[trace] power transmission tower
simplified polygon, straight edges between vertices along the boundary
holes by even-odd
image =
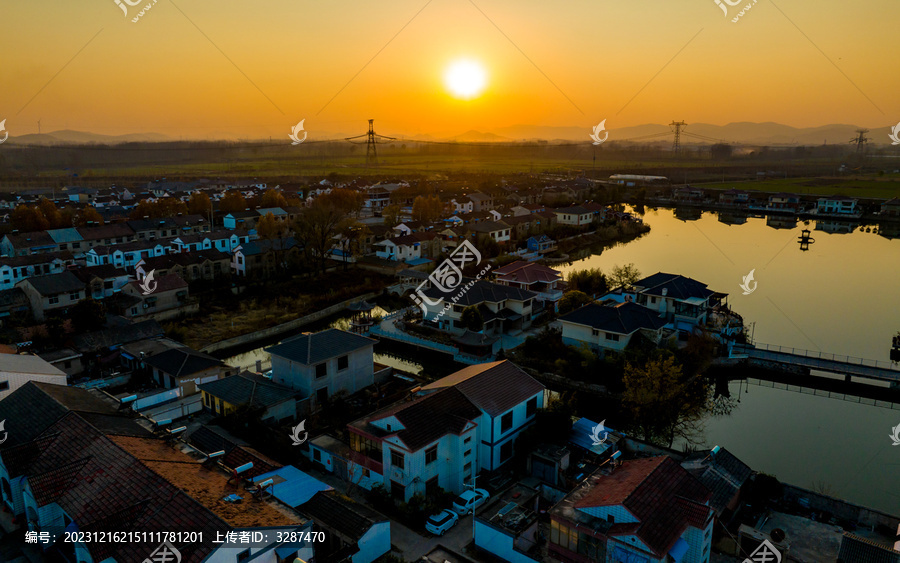
[[[866,144],[869,140],[865,135],[870,131],[867,129],[859,129],[855,132],[859,135],[850,141],[851,144],[856,143],[857,147],[857,154],[860,155],[864,153]]]
[[[674,132],[675,135],[674,140],[673,151],[676,155],[681,153],[681,134],[682,130],[686,125],[685,121],[677,122],[673,121],[670,125],[675,127]]]
[[[366,152],[366,164],[367,168],[371,164],[377,167],[377,155],[376,146],[380,140],[396,140],[395,138],[379,135],[374,132],[374,119],[368,119],[368,130],[366,134],[347,138],[345,140],[359,144],[363,144],[359,142],[354,141],[365,136]]]

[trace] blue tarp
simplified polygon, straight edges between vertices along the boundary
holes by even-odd
[[[275,471],[260,475],[251,480],[255,483],[259,483],[273,477],[275,482],[270,489],[274,497],[291,507],[295,508],[309,501],[317,492],[331,490],[330,486],[316,479],[293,466],[285,466]]]
[[[415,266],[423,264],[426,264],[431,262],[431,260],[427,258],[416,258],[418,259],[407,260],[405,263],[411,266]]]
[[[687,541],[682,538],[679,538],[673,547],[669,550],[668,554],[672,557],[675,563],[680,563],[684,556],[686,554],[690,547]]]

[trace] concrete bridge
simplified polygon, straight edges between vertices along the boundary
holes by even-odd
[[[900,387],[900,363],[838,355],[795,348],[761,344],[752,345],[742,344],[734,344],[731,350],[730,357],[735,358],[747,358],[777,363],[789,366],[794,366],[844,375],[846,380],[850,381],[852,377],[857,377],[890,382],[892,387]]]

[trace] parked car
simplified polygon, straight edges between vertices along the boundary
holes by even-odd
[[[442,536],[448,530],[454,526],[458,522],[459,516],[453,510],[445,509],[438,513],[428,517],[425,526],[428,531],[436,535]]]
[[[486,502],[490,495],[485,489],[475,489],[473,490],[467,490],[457,497],[453,503],[453,508],[458,514],[463,515],[473,512],[477,508]]]

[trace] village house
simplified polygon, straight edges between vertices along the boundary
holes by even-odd
[[[297,402],[298,392],[273,382],[260,375],[247,372],[242,372],[235,375],[200,384],[199,388],[203,397],[203,404],[206,409],[219,415],[228,415],[240,409],[245,409],[258,414],[257,419],[266,422],[279,422],[285,420],[294,420],[297,415]]]
[[[298,265],[302,259],[301,248],[292,237],[283,239],[260,239],[241,244],[234,251],[231,262],[231,270],[233,274],[240,277],[262,279],[273,275],[278,272],[289,271]]]
[[[0,354],[0,401],[29,382],[41,382],[48,384],[63,386],[67,385],[66,373],[40,357],[31,355],[17,354]]]
[[[549,547],[551,557],[564,561],[596,562],[617,561],[641,561],[649,563],[663,563],[673,561],[709,563],[715,514],[709,506],[710,491],[669,456],[657,456],[613,463],[595,471],[549,511],[551,521]]]
[[[481,314],[484,324],[482,331],[485,335],[513,334],[530,328],[534,313],[534,304],[538,296],[530,291],[481,280],[475,281],[464,277],[461,287],[468,288],[448,296],[440,288],[432,287],[423,291],[428,300],[424,301],[427,311],[423,321],[428,324],[455,335],[460,335],[466,332],[466,326],[461,322],[462,312],[468,307],[476,307]],[[432,306],[429,301],[439,303]]]
[[[187,347],[172,348],[145,358],[144,363],[150,370],[153,380],[162,387],[168,389],[179,389],[181,398],[199,393],[199,385],[233,375],[239,369],[230,367],[220,360]]]
[[[71,263],[71,253],[45,253],[43,254],[33,254],[0,258],[0,290],[10,289],[23,280],[30,277],[60,273],[66,270],[67,264]]]
[[[376,340],[356,334],[336,329],[329,329],[315,333],[309,333],[288,339],[279,344],[266,349],[272,360],[272,381],[285,387],[299,391],[303,398],[312,397],[311,408],[323,406],[328,398],[341,390],[351,395],[375,382],[374,346]]]
[[[558,224],[563,225],[577,226],[580,227],[590,225],[593,220],[594,216],[592,211],[582,206],[573,206],[553,210],[557,218]]]
[[[826,214],[841,215],[856,216],[859,212],[857,205],[858,199],[840,195],[818,198],[816,210],[817,214]]]
[[[190,300],[188,285],[183,279],[174,274],[168,274],[155,279],[155,290],[145,295],[145,291],[137,281],[132,281],[126,284],[110,303],[111,307],[118,310],[121,315],[127,318],[152,318],[158,320],[167,320],[184,314],[196,312],[199,307],[199,303]]]
[[[562,297],[565,284],[561,275],[557,270],[531,262],[525,262],[520,260],[509,264],[493,271],[496,283],[507,286],[527,290],[536,294],[538,300],[548,303],[551,308],[556,310],[558,302]]]
[[[31,277],[17,283],[16,287],[21,289],[28,298],[34,318],[38,321],[45,321],[48,312],[57,312],[64,313],[79,301],[85,298],[85,283],[68,270],[57,274]]]
[[[625,350],[636,335],[640,334],[657,346],[663,338],[663,328],[667,323],[658,312],[633,302],[627,301],[613,305],[589,304],[561,316],[558,321],[562,329],[562,339],[565,344],[577,346],[587,345],[602,356],[608,351],[621,352]]]

